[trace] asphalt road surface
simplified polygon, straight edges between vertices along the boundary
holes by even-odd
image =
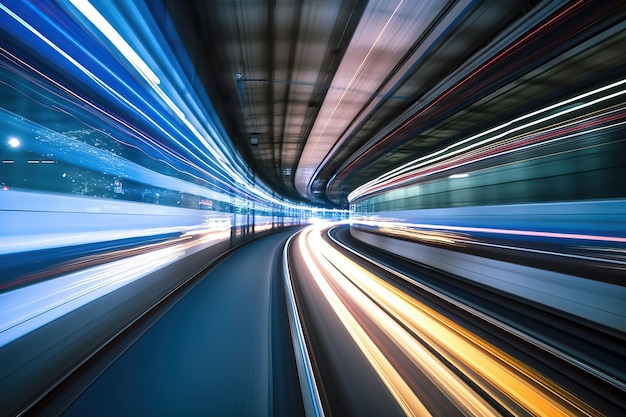
[[[302,414],[302,403],[289,332],[280,266],[282,245],[292,232],[281,232],[257,240],[238,250],[215,267],[180,301],[121,356],[65,410],[63,416],[193,416],[197,415],[242,416],[297,416]]]

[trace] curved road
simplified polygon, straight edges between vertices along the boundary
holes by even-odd
[[[623,401],[624,385],[620,372],[624,358],[618,344],[599,346],[578,337],[584,325],[559,328],[566,319],[521,306],[494,293],[485,295],[480,288],[453,285],[443,293],[381,265],[372,260],[380,256],[376,248],[371,248],[362,259],[327,239],[325,227],[305,229],[293,242],[291,257],[296,297],[319,385],[320,398],[327,415],[440,415],[564,415],[621,415],[626,408]],[[470,306],[476,304],[492,306],[502,303],[498,316],[509,315],[512,322],[532,331],[531,335]],[[429,281],[438,282],[433,288],[449,284],[443,275]],[[536,339],[532,334],[542,335],[545,330],[549,333],[543,337],[551,343]],[[588,365],[576,357],[596,359]],[[448,295],[466,292],[461,299]],[[603,342],[614,339],[610,335],[603,335]],[[591,335],[593,329],[585,329],[585,335]],[[620,376],[611,376],[611,368]],[[346,238],[345,227],[340,230]]]
[[[288,266],[283,265],[282,248],[293,230],[262,237],[242,247],[220,261],[175,300],[163,314],[63,411],[63,416],[305,416],[300,382],[289,323],[289,313],[297,309],[319,395],[321,413],[315,416],[488,415],[619,415],[626,407],[623,401],[623,382],[619,371],[612,377],[620,380],[617,385],[601,378],[605,370],[622,369],[624,357],[613,337],[580,326],[564,326],[565,320],[526,308],[438,274],[409,265],[350,239],[346,227],[336,229],[338,241],[314,227],[303,230],[285,252]],[[566,353],[563,359],[534,339],[547,332],[546,339]],[[594,373],[569,360],[569,356],[596,359],[589,362]],[[293,290],[293,299],[286,300],[283,267],[289,272],[288,281]],[[504,321],[493,319],[470,306],[479,305]],[[418,275],[415,281],[401,278],[403,269]],[[394,271],[376,262],[375,258],[394,265]],[[514,331],[518,325],[530,333]],[[61,390],[61,396],[72,396],[71,392]],[[342,240],[354,249],[343,248]]]
[[[177,303],[77,398],[65,412],[63,416],[183,416],[206,415],[269,416],[297,416],[303,414],[299,387],[290,340],[282,279],[280,273],[280,255],[283,243],[293,231],[287,231],[261,238],[241,248],[218,264],[183,298]]]

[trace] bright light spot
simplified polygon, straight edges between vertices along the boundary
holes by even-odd
[[[460,174],[454,174],[449,176],[449,178],[455,179],[458,178],[464,178],[468,177],[468,175],[467,173],[464,173]]]
[[[9,146],[13,147],[11,148],[16,148],[20,146],[21,143],[20,140],[14,137],[10,137],[8,141]]]
[[[309,224],[313,224],[329,222],[329,220],[317,217],[312,217],[308,219]]]

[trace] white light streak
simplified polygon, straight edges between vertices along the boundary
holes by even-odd
[[[386,173],[369,182],[358,187],[348,195],[348,200],[351,201],[368,193],[373,188],[395,179],[402,175],[419,168],[468,151],[495,141],[511,134],[559,117],[597,104],[610,99],[626,94],[626,90],[622,90],[576,105],[546,116],[509,129],[493,136],[489,136],[477,142],[472,143],[462,148],[457,147],[486,136],[522,121],[587,98],[594,95],[626,84],[626,78],[616,82],[557,103],[527,114],[473,136],[469,137],[435,152],[416,159]]]
[[[158,85],[161,81],[157,76],[143,60],[139,56],[135,51],[100,13],[100,12],[91,5],[88,0],[69,0],[109,41],[110,41],[129,62],[140,74],[150,82]]]
[[[184,251],[182,245],[143,254],[87,269],[54,279],[48,280],[0,294],[0,302],[3,306],[3,314],[0,323],[0,347],[5,345],[42,326],[92,301],[145,276],[149,273],[161,268],[184,256]]]
[[[201,152],[201,160],[203,165],[207,165],[206,160],[210,158],[218,162],[223,174],[227,175],[235,183],[240,182],[244,185],[239,189],[244,193],[249,193],[248,198],[256,197],[270,204],[276,204],[286,209],[307,210],[309,207],[274,197],[270,189],[262,183],[250,179],[246,170],[221,151],[218,141],[222,136],[211,123],[205,124],[192,123],[170,97],[171,91],[167,92],[158,84],[162,83],[155,74],[102,15],[86,0],[69,0],[72,4],[112,42],[115,46],[146,80],[165,106],[169,108],[180,122],[186,127],[193,137],[206,148],[211,157],[197,146],[193,146]],[[103,88],[129,106],[141,116],[153,124],[166,135],[176,141],[180,147],[192,153],[187,147],[173,137],[171,132],[143,111],[126,96],[109,85],[41,32],[6,6],[0,2],[0,9],[10,16],[67,60],[79,70]],[[83,102],[126,126],[143,138],[146,137],[141,132],[72,91],[60,85],[45,75],[39,74]],[[172,156],[188,164],[204,171],[199,167],[168,152]],[[7,160],[2,163],[11,163]],[[151,141],[151,145],[157,145]]]

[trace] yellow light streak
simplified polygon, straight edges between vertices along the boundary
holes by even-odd
[[[495,413],[484,400],[421,344],[424,343],[434,348],[436,352],[514,415],[599,415],[597,411],[546,377],[401,291],[344,256],[324,241],[319,228],[306,234],[306,243],[302,242],[302,247],[308,245],[316,250],[308,252],[307,257],[312,257],[311,253],[322,254],[314,259],[323,267],[324,274],[317,268],[313,274],[318,285],[329,287],[323,292],[335,310],[342,310],[334,304],[344,305],[332,290],[330,281],[344,292],[394,341],[407,357],[413,361],[463,413],[470,415],[489,415]],[[377,362],[379,366],[392,366],[387,362]],[[398,322],[403,323],[413,334],[405,330]],[[309,259],[306,265],[313,265],[313,260]]]
[[[455,245],[460,244],[457,239],[463,238],[466,240],[470,239],[457,233],[434,230],[421,230],[411,229],[405,226],[398,225],[391,223],[387,225],[379,227],[379,231],[389,235],[407,238],[413,240],[417,240],[455,246]]]
[[[402,409],[409,416],[427,416],[431,415],[423,404],[385,357],[346,307],[330,285],[323,277],[324,275],[313,260],[324,263],[324,259],[315,258],[307,246],[306,240],[311,230],[300,233],[300,244],[303,258],[314,280],[328,301],[332,309],[364,355]],[[327,263],[325,271],[332,274],[333,268]]]

